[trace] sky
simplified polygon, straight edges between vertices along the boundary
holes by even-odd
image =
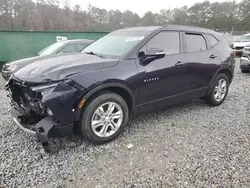
[[[145,12],[150,11],[154,12],[152,13],[156,13],[158,12],[162,9],[166,9],[171,8],[171,9],[175,8],[179,8],[185,5],[190,6],[198,2],[203,2],[203,0],[70,0],[70,5],[73,6],[76,4],[80,5],[82,9],[87,9],[89,4],[99,8],[103,8],[109,10],[113,9],[114,10],[118,9],[118,10],[122,11],[129,10],[133,12],[136,12],[139,16],[143,16]],[[222,2],[226,0],[224,0],[210,0],[210,2]]]

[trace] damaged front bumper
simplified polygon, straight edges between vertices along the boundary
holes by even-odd
[[[15,107],[11,107],[11,114],[17,126],[27,133],[31,135],[36,136],[41,143],[43,147],[46,152],[52,152],[56,151],[49,141],[49,138],[58,137],[64,137],[71,134],[73,131],[73,123],[71,123],[67,125],[61,126],[60,124],[56,123],[55,118],[52,116],[48,116],[40,120],[37,124],[32,125],[22,124],[21,120],[23,116]]]
[[[71,83],[60,82],[53,87],[46,91],[42,92],[34,92],[31,88],[28,83],[21,82],[15,79],[10,79],[7,84],[6,87],[11,104],[11,113],[13,117],[16,124],[23,130],[28,133],[32,135],[36,135],[38,139],[42,144],[46,152],[54,152],[55,150],[53,146],[49,142],[49,138],[56,137],[64,137],[73,133],[74,121],[74,114],[76,106],[76,101],[81,95],[82,88],[77,88]]]

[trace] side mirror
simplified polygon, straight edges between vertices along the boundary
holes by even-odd
[[[145,57],[154,57],[158,59],[158,58],[162,58],[166,55],[165,54],[164,50],[156,48],[151,48],[149,49],[148,49],[145,55],[147,56]]]
[[[165,52],[163,50],[155,48],[152,48],[146,51],[148,52],[146,53],[142,51],[138,53],[139,60],[141,65],[145,66],[146,65],[157,59],[159,59],[165,57]]]

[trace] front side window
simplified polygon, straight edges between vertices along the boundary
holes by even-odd
[[[199,34],[192,34],[186,33],[185,36],[186,40],[187,50],[189,52],[196,52],[205,51],[207,49],[207,45],[205,40],[203,36]]]
[[[165,54],[167,55],[172,54],[176,54],[180,53],[180,42],[179,33],[177,32],[161,32],[155,36],[147,43],[146,47],[147,49],[156,48],[164,50]]]
[[[81,51],[84,53],[88,53],[92,52],[95,54],[99,54],[105,56],[119,57],[124,55],[128,53],[132,48],[143,40],[148,35],[153,31],[151,31],[145,30],[147,31],[141,30],[119,30],[111,33],[105,36],[91,44]]]

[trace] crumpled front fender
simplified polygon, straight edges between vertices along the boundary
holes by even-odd
[[[42,103],[53,112],[55,120],[61,125],[66,125],[72,123],[74,120],[74,105],[76,101],[81,95],[82,91],[74,87],[63,82],[59,82],[59,84],[53,89],[48,91],[43,94]]]

